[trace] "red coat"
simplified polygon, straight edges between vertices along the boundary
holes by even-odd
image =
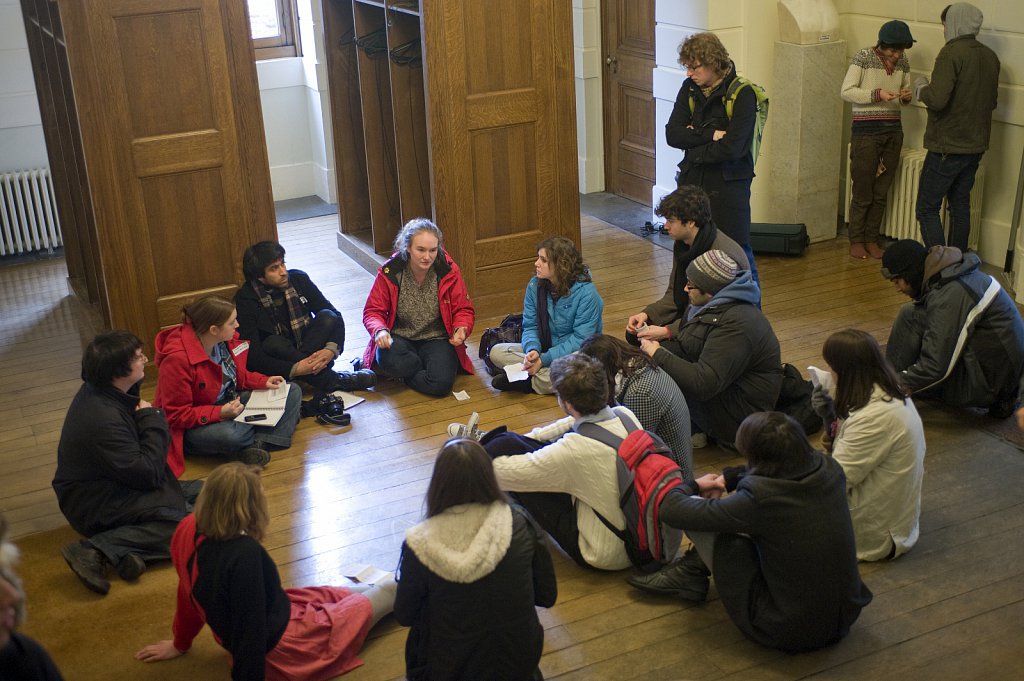
[[[171,442],[168,452],[168,463],[176,476],[180,477],[184,470],[183,434],[188,429],[220,421],[220,405],[214,404],[220,391],[223,375],[221,366],[210,359],[191,326],[179,325],[160,331],[155,340],[156,355],[155,362],[160,371],[153,405],[164,410],[171,433]],[[227,344],[236,365],[236,383],[239,390],[265,389],[269,377],[246,369],[249,342],[239,340],[237,333]]]
[[[373,366],[376,349],[374,338],[378,330],[392,328],[396,316],[398,300],[398,274],[408,266],[396,253],[382,265],[378,272],[364,307],[363,323],[370,335],[370,341],[364,353],[363,362],[366,367]],[[440,313],[449,337],[458,326],[464,328],[467,338],[471,334],[475,319],[475,312],[458,266],[444,250],[440,250],[433,266],[437,272]],[[474,374],[474,369],[464,343],[455,348],[461,367],[466,373]]]

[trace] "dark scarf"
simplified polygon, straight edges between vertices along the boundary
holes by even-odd
[[[550,281],[546,279],[538,279],[536,310],[536,317],[538,333],[538,337],[541,344],[541,351],[546,352],[552,345],[547,306],[547,301],[549,297],[554,301],[557,301],[555,295],[552,291]]]
[[[710,221],[706,226],[698,230],[692,246],[687,246],[685,242],[681,240],[674,242],[673,247],[676,274],[673,293],[675,304],[678,310],[683,311],[689,303],[689,298],[685,288],[687,282],[686,273],[686,268],[695,258],[711,249],[712,244],[717,237],[717,227]]]
[[[291,335],[294,340],[296,347],[301,347],[303,330],[310,325],[312,320],[305,307],[304,303],[294,287],[289,284],[284,290],[284,297],[289,318],[289,322],[286,326],[278,317],[276,313],[276,307],[271,294],[271,289],[258,281],[250,281],[251,285],[262,305],[267,311],[275,323],[275,334],[284,336]]]

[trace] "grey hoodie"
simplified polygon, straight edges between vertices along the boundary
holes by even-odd
[[[975,36],[979,33],[983,22],[983,14],[980,9],[968,3],[955,3],[950,6],[946,13],[944,25],[944,37],[947,43],[957,37],[968,35]]]

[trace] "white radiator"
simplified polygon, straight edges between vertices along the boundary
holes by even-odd
[[[895,171],[896,175],[888,193],[886,206],[881,225],[881,233],[893,239],[914,239],[923,242],[916,217],[915,209],[921,173],[927,150],[904,148],[901,151],[900,161]],[[983,163],[978,168],[971,194],[971,229],[968,241],[969,248],[976,251],[978,247],[981,221],[981,212],[985,175],[985,168]],[[845,219],[849,224],[852,183],[848,161],[846,177],[846,192]],[[944,199],[940,215],[947,237],[950,226],[950,217],[947,204]]]
[[[62,245],[62,239],[49,169],[30,170],[0,174],[0,252],[0,256],[12,255],[43,251],[52,253],[53,249]]]

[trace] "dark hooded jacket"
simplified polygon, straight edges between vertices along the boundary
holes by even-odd
[[[696,404],[706,416],[708,435],[727,444],[734,443],[737,427],[751,413],[773,409],[778,399],[783,377],[779,343],[770,324],[756,304],[760,299],[760,289],[753,281],[749,271],[741,270],[739,277],[720,291],[682,326],[678,340],[682,352],[679,357],[663,347],[654,352],[653,361],[675,380],[691,408]]]
[[[739,478],[734,494],[715,500],[696,496],[695,482],[671,489],[660,507],[661,521],[683,530],[720,533],[716,539],[713,558],[714,580],[722,601],[733,622],[744,634],[761,645],[795,653],[820,648],[843,638],[873,596],[858,572],[854,534],[847,504],[846,481],[842,467],[830,457],[814,456],[806,469],[781,479],[748,473]]]
[[[928,119],[923,143],[926,149],[935,153],[969,154],[982,153],[988,148],[991,130],[992,112],[996,108],[1000,67],[999,59],[993,51],[976,39],[982,23],[982,11],[967,3],[955,3],[948,8],[945,21],[945,37],[947,41],[936,57],[930,84],[921,89],[919,100],[928,108]]]
[[[913,317],[922,328],[919,353],[910,366],[895,366],[904,385],[916,394],[941,380],[953,357],[960,333],[969,322],[969,313],[976,307],[993,279],[980,270],[980,258],[974,253],[962,254],[958,248],[935,246],[926,255],[921,294],[910,304]],[[969,328],[961,355],[949,377],[923,394],[936,396],[952,405],[986,407],[999,401],[1011,399],[1016,395],[1024,366],[1024,324],[1016,306],[1004,289],[1000,288],[994,299]],[[891,359],[909,355],[899,350],[904,343],[917,341],[890,336],[887,354]]]

